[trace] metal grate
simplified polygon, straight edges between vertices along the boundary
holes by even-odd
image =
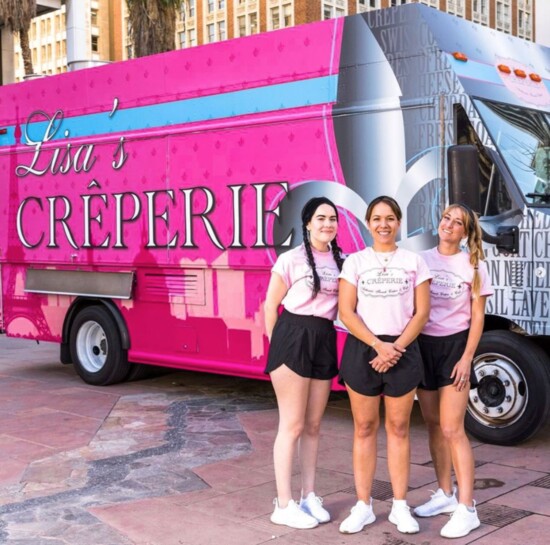
[[[529,486],[533,486],[548,489],[550,489],[550,475],[546,476],[538,479],[530,483],[529,482]]]
[[[474,465],[475,463],[475,468],[477,468],[488,463],[488,462],[480,460],[475,460]],[[433,468],[434,466],[433,461],[429,461],[419,465],[421,465],[424,467],[429,467]]]
[[[391,483],[386,481],[381,481],[374,478],[371,493],[372,497],[380,501],[386,501],[393,498],[393,493]],[[355,495],[356,493],[355,487],[353,486],[341,491],[344,493]]]
[[[385,535],[384,545],[413,545],[411,543],[387,534],[386,532]]]
[[[206,304],[204,270],[196,270],[189,269],[182,270],[177,273],[166,273],[162,271],[158,273],[145,273],[142,278],[138,279],[138,285],[141,299],[148,301],[178,303],[201,305]]]
[[[476,506],[479,518],[482,523],[501,528],[533,514],[531,512],[513,508],[507,506],[488,503]]]

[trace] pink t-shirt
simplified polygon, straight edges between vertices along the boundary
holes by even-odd
[[[271,271],[280,275],[288,289],[287,293],[282,302],[286,310],[299,315],[316,316],[331,320],[335,320],[337,314],[338,292],[338,276],[340,272],[331,252],[320,252],[312,249],[321,288],[316,297],[312,299],[313,289],[313,274],[308,262],[304,244],[299,246],[280,255]]]
[[[471,285],[473,280],[474,270],[469,260],[469,253],[463,252],[448,256],[440,254],[436,247],[421,253],[432,273],[433,277],[430,287],[431,301],[431,307],[429,319],[422,332],[427,335],[438,336],[451,335],[468,329],[471,321]],[[488,296],[493,294],[487,270],[486,263],[481,261],[478,270],[481,282],[480,291],[480,296]]]
[[[424,260],[417,254],[407,250],[399,248],[386,263],[382,259],[383,254],[375,254],[372,248],[367,248],[349,256],[345,261],[340,278],[344,279],[357,288],[357,304],[356,311],[367,327],[375,335],[400,335],[414,314],[414,288],[432,277]]]

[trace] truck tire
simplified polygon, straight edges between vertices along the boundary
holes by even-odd
[[[120,333],[114,319],[108,310],[101,306],[89,306],[81,310],[76,316],[70,330],[70,348],[72,360],[79,376],[88,384],[103,386],[117,383],[126,379],[130,370],[130,365],[127,358],[127,353],[122,347]]]
[[[532,437],[547,420],[550,413],[550,360],[545,351],[527,338],[508,331],[491,331],[484,333],[477,349],[473,364],[479,384],[477,389],[470,390],[470,397],[465,420],[466,429],[474,437],[484,442],[499,445],[515,445]]]

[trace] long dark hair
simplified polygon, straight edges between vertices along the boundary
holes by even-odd
[[[313,277],[313,299],[320,290],[320,279],[318,275],[308,233],[307,226],[312,219],[316,211],[321,205],[326,204],[330,206],[334,209],[336,215],[337,221],[339,220],[338,211],[334,203],[326,197],[315,197],[307,201],[303,208],[301,213],[303,240],[309,265],[312,271]],[[333,256],[339,270],[341,270],[344,260],[341,249],[338,245],[336,235],[330,244]]]

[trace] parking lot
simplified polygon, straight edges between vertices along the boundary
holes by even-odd
[[[270,383],[190,372],[165,372],[155,378],[103,388],[84,385],[71,367],[58,363],[58,346],[0,337],[0,452],[0,543],[23,545],[256,545],[261,543],[339,545],[367,542],[371,545],[435,544],[448,542],[437,533],[446,520],[444,515],[420,521],[420,534],[402,536],[387,520],[391,499],[384,434],[380,433],[374,507],[378,520],[358,535],[340,535],[338,525],[355,502],[351,461],[352,423],[347,397],[339,392],[331,397],[323,427],[317,488],[334,520],[311,530],[299,531],[269,523],[275,491],[271,450],[278,417]],[[550,532],[550,425],[535,438],[519,447],[499,447],[473,442],[477,468],[475,489],[482,526],[467,537],[452,541],[457,544],[548,544]],[[436,485],[428,451],[427,434],[416,406],[412,426],[412,464],[409,503],[414,506],[426,500]]]

